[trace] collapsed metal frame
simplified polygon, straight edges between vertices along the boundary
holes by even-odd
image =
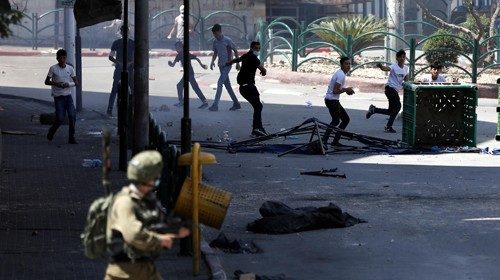
[[[269,145],[265,142],[276,139],[302,135],[309,135],[309,142],[301,143],[293,143],[287,144],[295,147],[277,155],[280,157],[292,153],[299,150],[306,149],[312,154],[320,154],[324,155],[337,152],[385,152],[389,147],[396,148],[402,147],[399,141],[390,140],[359,134],[350,132],[334,127],[315,118],[309,118],[299,125],[264,136],[247,139],[242,141],[227,143],[221,143],[210,141],[198,141],[203,147],[208,148],[227,150],[232,153],[236,153],[240,149],[256,147],[261,147]],[[358,142],[366,146],[351,146],[347,145],[337,146],[331,146],[326,143],[338,133],[341,133],[341,139]],[[323,139],[327,130],[332,130],[325,144]],[[177,144],[178,141],[168,141],[172,144]]]

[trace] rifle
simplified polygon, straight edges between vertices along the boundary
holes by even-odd
[[[186,230],[191,228],[191,222],[183,220],[179,217],[173,216],[172,214],[168,214],[164,207],[162,207],[161,203],[157,201],[157,208],[162,212],[163,216],[163,221],[149,225],[147,228],[152,231],[162,234],[171,234],[173,238],[183,238],[190,234],[188,230],[186,233]]]

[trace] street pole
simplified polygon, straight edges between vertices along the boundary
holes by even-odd
[[[78,82],[76,86],[76,111],[78,112],[82,111],[82,50],[81,45],[80,28],[77,28],[76,33],[75,45],[76,51],[75,60],[76,58],[76,74]]]
[[[127,170],[128,160],[127,124],[128,116],[127,118],[128,106],[128,71],[127,67],[128,59],[128,0],[125,0],[123,7],[123,26],[124,26],[122,34],[123,48],[123,63],[122,67],[120,88],[118,102],[118,132],[120,140],[119,141],[119,168],[122,172]]]
[[[54,18],[55,25],[54,23],[54,48],[56,51],[59,47],[59,24],[60,18],[59,11],[58,11],[54,13],[55,20]],[[55,8],[56,10],[60,7],[58,5],[58,1],[55,1]]]
[[[189,65],[190,61],[189,56],[189,0],[184,0],[184,26],[183,31],[184,35],[183,37],[184,41],[183,48],[183,69],[184,67],[183,76],[184,97],[183,104],[183,117],[181,121],[181,154],[188,153],[191,151],[191,122],[189,108]]]
[[[64,48],[67,53],[67,63],[76,69],[75,58],[75,20],[73,10],[73,3],[68,3],[64,8]]]
[[[134,67],[134,87],[133,91],[134,109],[133,145],[132,153],[136,154],[145,149],[148,145],[149,117],[149,19],[149,1],[135,1],[135,44]]]
[[[64,47],[67,53],[67,63],[74,67],[75,67],[75,22],[73,10],[73,6],[65,6],[64,9]]]
[[[190,70],[189,65],[190,61],[189,54],[189,13],[190,9],[188,0],[183,0],[184,7],[183,48],[183,86],[184,90],[183,107],[183,117],[181,120],[181,154],[183,154],[191,152],[191,122],[189,108],[189,72]],[[189,255],[193,254],[193,236],[189,236],[180,240],[180,255]],[[180,182],[184,182],[189,170],[187,166],[181,168],[179,176]],[[178,190],[176,191],[178,194],[182,185],[180,185]],[[193,257],[193,262],[197,258]],[[193,269],[193,273],[197,270]]]
[[[399,15],[397,15],[397,0],[387,0],[387,24],[388,32],[395,35],[398,35],[397,28],[399,25]],[[386,61],[390,61],[392,63],[396,63],[395,56],[391,50],[397,50],[397,38],[393,36],[386,36],[386,47],[391,48],[386,50]]]

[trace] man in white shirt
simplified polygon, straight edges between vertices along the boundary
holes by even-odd
[[[374,114],[379,114],[388,115],[389,119],[385,127],[384,131],[388,133],[397,133],[392,127],[394,121],[401,108],[401,104],[399,94],[398,92],[403,88],[402,83],[408,80],[409,67],[405,63],[406,55],[405,51],[401,49],[396,53],[396,57],[397,63],[391,64],[389,67],[381,64],[382,63],[377,63],[377,67],[384,71],[390,71],[387,83],[385,87],[385,94],[388,100],[389,104],[387,109],[378,108],[371,104],[368,111],[366,114],[366,118],[368,119]]]
[[[75,137],[75,126],[76,116],[75,109],[71,93],[71,87],[74,87],[78,83],[74,68],[70,65],[66,64],[67,52],[63,49],[57,50],[56,57],[58,63],[50,67],[49,71],[45,80],[45,84],[51,86],[51,93],[54,98],[55,111],[56,119],[53,125],[49,129],[47,136],[48,141],[52,141],[54,135],[64,119],[65,114],[68,114],[69,124],[69,131],[68,144],[77,144]]]
[[[355,93],[351,87],[345,87],[346,74],[350,71],[351,65],[351,60],[347,57],[342,57],[340,60],[340,64],[341,68],[336,71],[330,80],[325,97],[325,104],[328,109],[332,119],[329,127],[337,127],[341,129],[345,129],[350,121],[348,114],[340,103],[339,99],[341,94],[344,93],[351,95]],[[342,146],[339,142],[341,135],[340,133],[336,133],[331,144],[333,146]],[[332,129],[328,127],[323,138],[323,143],[327,143],[332,130]]]
[[[176,36],[177,40],[183,42],[184,36],[184,30],[183,32],[184,24],[184,5],[179,6],[179,13],[180,13],[174,20],[174,24],[170,32],[167,36],[168,39],[171,39],[174,32],[176,32]]]
[[[434,83],[445,83],[447,82],[446,77],[440,74],[442,69],[442,64],[438,61],[434,61],[430,66],[430,73],[423,76],[421,80],[421,82]]]
[[[220,72],[220,76],[218,80],[216,93],[213,104],[209,109],[211,111],[218,111],[218,105],[222,92],[222,88],[224,85],[233,102],[233,106],[229,110],[233,111],[242,108],[232,88],[230,80],[228,76],[232,66],[226,63],[232,60],[232,56],[233,52],[236,60],[239,58],[238,52],[234,43],[229,37],[223,35],[221,29],[221,25],[215,24],[212,28],[212,32],[214,37],[213,48],[213,54],[210,66],[211,71],[215,66],[215,60],[218,56],[218,64]],[[240,70],[240,66],[238,62],[235,69]]]

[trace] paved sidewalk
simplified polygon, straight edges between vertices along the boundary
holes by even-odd
[[[83,229],[85,218],[90,202],[104,193],[101,184],[101,168],[85,168],[81,166],[83,158],[101,158],[101,138],[99,133],[103,127],[115,128],[116,119],[110,119],[94,111],[83,111],[77,115],[77,145],[66,144],[68,127],[62,125],[50,144],[45,138],[48,127],[31,121],[32,115],[54,111],[50,103],[30,100],[25,98],[8,98],[0,95],[0,127],[3,131],[2,162],[0,172],[0,279],[102,279],[106,263],[100,260],[89,260],[84,255],[79,236]],[[204,265],[200,276],[195,278],[191,276],[191,257],[177,257],[178,247],[166,252],[156,263],[165,279],[208,279],[209,271]],[[112,171],[113,190],[118,190],[125,182],[125,173],[118,171]],[[113,134],[112,142],[113,166],[117,167],[118,157],[118,138]]]

